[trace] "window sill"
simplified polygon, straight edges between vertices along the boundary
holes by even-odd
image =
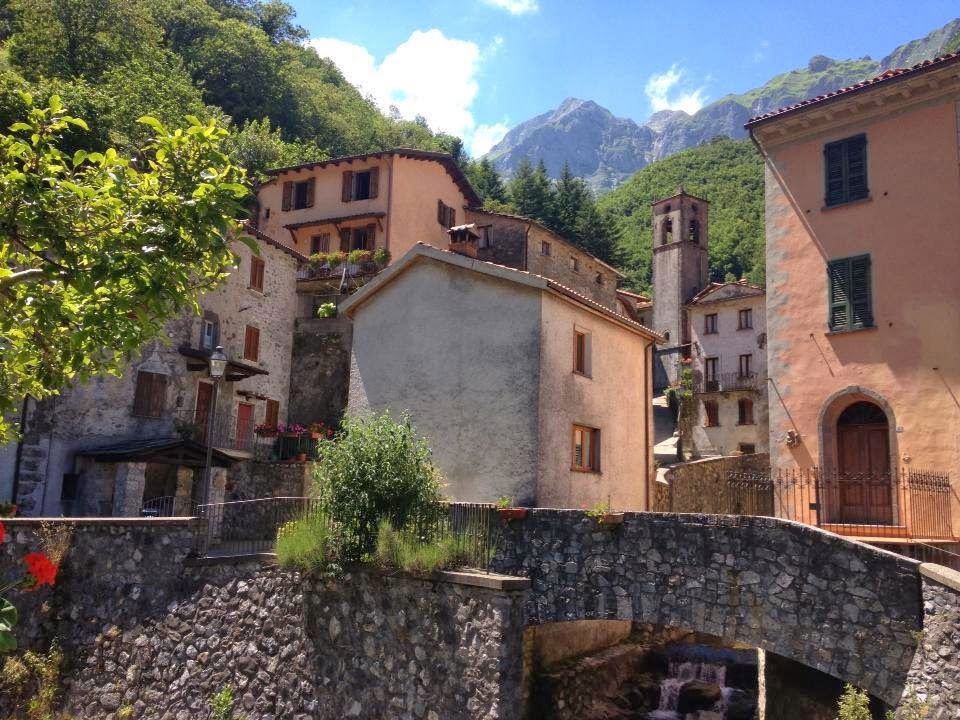
[[[714,428],[721,427],[720,423],[715,425],[705,425],[702,427],[707,428]]]
[[[257,288],[251,286],[247,286],[247,290],[252,292],[260,296],[265,296],[265,292],[261,289],[257,289]]]
[[[592,375],[580,371],[574,370],[573,369],[572,374],[578,376],[588,379],[592,379]]]
[[[740,422],[736,423],[737,428],[738,427],[751,427],[756,425],[756,423],[755,422],[743,423],[739,423]]]
[[[844,335],[861,332],[870,331],[875,331],[879,329],[877,325],[872,325],[859,328],[840,329],[834,330],[829,330],[824,334],[827,336]]]
[[[853,200],[846,201],[832,205],[825,205],[821,207],[821,212],[826,212],[838,209],[862,204],[872,202],[872,195],[867,195],[866,197]]]
[[[576,472],[586,474],[590,474],[601,475],[602,473],[600,470],[588,469],[585,468],[571,467],[571,472]]]
[[[738,326],[737,331],[747,331],[755,329],[751,326],[749,327],[739,327]]]

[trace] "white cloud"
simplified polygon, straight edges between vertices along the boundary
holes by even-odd
[[[762,61],[766,58],[767,52],[770,46],[770,42],[764,39],[752,53],[752,62],[758,63]]]
[[[510,128],[505,123],[500,122],[492,124],[482,124],[477,127],[472,134],[470,140],[470,151],[473,156],[478,157],[486,153],[506,135]]]
[[[417,30],[378,64],[372,54],[362,46],[334,38],[313,38],[306,44],[315,49],[320,56],[330,58],[340,69],[350,82],[358,86],[363,93],[372,97],[385,113],[395,106],[403,118],[410,119],[422,114],[432,128],[460,136],[475,155],[478,147],[495,143],[502,124],[476,126],[471,106],[479,91],[477,77],[482,61],[497,51],[503,43],[501,36],[495,37],[491,46],[484,52],[473,42],[446,37],[439,29]]]
[[[678,87],[687,72],[675,63],[668,70],[662,73],[655,73],[649,77],[645,87],[645,91],[654,112],[665,110],[682,110],[690,114],[695,113],[705,105],[707,98],[704,87],[697,88],[692,90],[684,90]]]
[[[482,0],[488,5],[502,9],[513,15],[521,15],[536,12],[539,8],[537,0]]]

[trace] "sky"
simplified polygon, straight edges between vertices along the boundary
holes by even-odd
[[[740,93],[760,85],[778,73],[804,66],[813,55],[823,54],[840,60],[868,55],[878,60],[898,45],[922,36],[960,15],[957,0],[795,0],[775,2],[732,0],[726,2],[619,0],[372,0],[360,1],[290,0],[297,11],[297,21],[310,32],[310,44],[322,55],[333,59],[351,82],[373,97],[386,113],[393,106],[405,117],[424,116],[432,128],[461,136],[474,157],[484,153],[514,125],[558,106],[567,96],[593,100],[616,114],[641,122],[660,109],[680,109],[692,112],[729,93]]]

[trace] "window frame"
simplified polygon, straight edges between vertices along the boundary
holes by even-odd
[[[576,256],[570,255],[570,267],[572,272],[579,273],[580,271],[580,265],[579,260]]]
[[[872,258],[870,252],[857,255],[828,260],[826,264],[827,278],[827,328],[830,333],[840,333],[857,331],[877,327],[873,310],[873,283]],[[866,286],[866,300],[855,300],[853,291],[854,277],[854,266],[856,262],[865,262]],[[844,266],[845,283],[844,292],[847,298],[840,303],[834,299],[834,269]],[[868,321],[861,323],[854,323],[854,307],[857,302],[865,302]],[[842,306],[846,313],[846,322],[842,325],[834,324],[834,311]]]
[[[573,373],[588,378],[592,378],[592,337],[591,332],[575,325],[573,335]]]
[[[252,362],[259,363],[260,359],[260,328],[254,325],[246,324],[245,329],[243,355],[243,359]]]
[[[738,358],[738,377],[742,379],[749,378],[753,373],[752,363],[753,353],[748,353],[746,354],[740,354]],[[746,366],[746,372],[744,372],[744,366]]]
[[[718,334],[718,328],[719,324],[718,319],[718,313],[709,313],[704,315],[704,335]]]
[[[823,150],[824,166],[824,207],[828,209],[868,199],[870,195],[869,187],[868,146],[866,133],[860,133],[855,135],[825,143]],[[850,148],[855,144],[862,144],[863,157],[863,192],[855,197],[851,197],[850,186]],[[835,149],[839,149],[841,156],[840,162],[841,170],[841,200],[831,200],[830,191],[830,152]]]
[[[541,256],[548,257],[552,257],[552,250],[550,242],[542,239],[541,243],[540,252]]]
[[[291,201],[291,209],[294,210],[306,209],[309,205],[309,180],[294,181],[293,190]],[[302,198],[301,196],[302,189]]]
[[[738,426],[748,426],[755,425],[755,407],[752,399],[748,398],[738,398]]]
[[[719,404],[716,400],[702,400],[705,421],[704,422],[704,427],[720,427]]]
[[[740,308],[738,311],[738,330],[746,330],[753,329],[753,315],[752,308]],[[745,324],[744,322],[744,317],[748,318]]]
[[[572,426],[571,441],[571,471],[597,474],[601,473],[601,429],[575,422]],[[577,459],[578,453],[577,433],[582,433],[582,437],[587,441],[585,454],[583,450],[584,442],[580,442],[580,463]],[[586,463],[582,462],[586,454]]]
[[[219,335],[219,322],[218,317],[211,313],[204,313],[201,319],[201,323],[199,343],[199,349],[214,351],[218,343]],[[206,331],[209,326],[211,329],[209,346],[205,341],[207,335]]]
[[[371,169],[358,171],[354,171],[352,178],[353,186],[351,194],[352,201],[357,201],[371,199]],[[365,194],[361,194],[361,188],[365,182]]]
[[[318,253],[325,253],[330,252],[331,237],[331,233],[327,232],[328,233],[322,233],[311,236],[311,251],[310,255],[314,255]]]

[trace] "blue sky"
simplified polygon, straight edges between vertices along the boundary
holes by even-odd
[[[788,2],[732,2],[592,0],[369,0],[363,3],[293,0],[300,22],[310,33],[314,47],[337,62],[349,79],[375,97],[385,110],[393,104],[403,116],[425,115],[432,127],[462,135],[475,154],[483,152],[510,127],[558,105],[567,96],[592,99],[619,115],[643,121],[656,109],[677,108],[691,111],[728,93],[747,91],[778,73],[802,66],[816,53],[840,59],[869,55],[878,60],[898,45],[923,35],[960,15],[957,0],[792,0]]]

